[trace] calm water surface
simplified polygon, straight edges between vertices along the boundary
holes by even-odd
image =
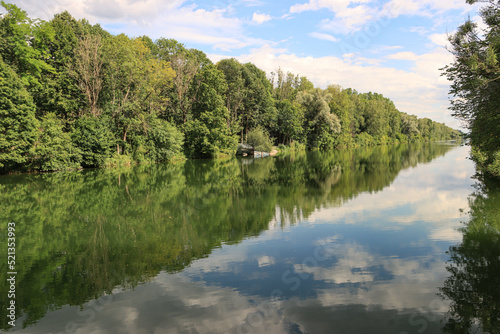
[[[479,180],[473,179],[474,166],[467,158],[469,148],[447,143],[430,144],[299,154],[253,160],[189,161],[173,165],[151,165],[44,175],[0,176],[1,234],[6,235],[6,222],[16,222],[17,245],[16,326],[8,331],[27,333],[405,333],[425,333],[458,332],[460,326],[475,329],[484,321],[492,334],[498,323],[499,298],[498,285],[500,246],[497,220],[500,197]],[[0,266],[1,309],[7,308],[6,264],[4,260]],[[469,301],[480,300],[487,305],[485,295],[491,300],[487,306],[471,308]],[[9,330],[8,318],[2,316],[1,329]],[[7,248],[2,238],[2,255]]]

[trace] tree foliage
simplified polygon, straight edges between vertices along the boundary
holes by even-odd
[[[460,26],[457,32],[450,37],[451,51],[455,58],[453,63],[444,68],[444,75],[452,82],[450,92],[455,97],[451,102],[451,109],[456,117],[464,122],[470,132],[471,143],[477,153],[472,157],[488,172],[495,175],[500,175],[500,170],[493,167],[500,164],[498,160],[500,143],[500,66],[498,59],[500,52],[500,1],[489,1],[486,6],[481,9],[480,13],[486,27],[484,31],[480,31],[476,23],[472,22],[470,19]],[[483,1],[468,0],[469,5]]]
[[[27,162],[27,154],[37,138],[36,130],[38,125],[38,121],[35,117],[35,106],[22,81],[12,69],[0,59],[0,168],[6,170],[18,168]]]

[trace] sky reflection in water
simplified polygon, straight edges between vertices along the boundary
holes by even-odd
[[[328,199],[304,217],[297,206],[296,217],[303,217],[296,223],[276,205],[274,218],[260,235],[246,238],[238,244],[225,244],[215,249],[206,257],[194,261],[186,268],[175,273],[160,272],[151,282],[136,286],[133,290],[116,288],[113,294],[87,303],[81,311],[73,305],[49,312],[37,324],[21,331],[27,333],[57,333],[67,331],[75,333],[439,333],[448,304],[436,295],[448,274],[445,268],[448,248],[461,242],[460,223],[468,218],[459,210],[467,211],[474,170],[472,163],[467,160],[468,147],[454,147],[443,156],[437,157],[431,162],[404,169],[382,190],[361,192],[352,198]]]

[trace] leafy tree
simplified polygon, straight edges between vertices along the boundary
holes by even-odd
[[[148,131],[148,136],[150,151],[148,154],[151,161],[159,162],[160,161],[166,161],[176,157],[182,156],[182,150],[184,142],[184,136],[181,131],[176,128],[176,127],[165,120],[156,118],[149,123],[150,128]]]
[[[236,59],[233,58],[229,59],[224,59],[218,62],[216,66],[224,74],[227,85],[227,89],[224,93],[226,100],[226,107],[229,111],[230,117],[229,122],[233,132],[237,133],[243,129],[240,126],[242,122],[242,113],[244,105],[244,101],[247,95],[247,89],[245,86],[245,79],[243,75],[243,65],[239,63]]]
[[[29,18],[26,11],[22,10],[15,5],[6,3],[2,0],[1,5],[7,10],[7,14],[0,19],[0,55],[6,63],[12,67],[18,74],[26,87],[35,87],[39,85],[39,80],[43,73],[54,72],[54,68],[43,60],[48,58],[48,44],[54,40],[54,32],[51,26],[47,22],[37,19],[34,20]]]
[[[215,65],[207,65],[198,75],[198,79],[200,83],[197,93],[196,100],[192,108],[193,119],[185,124],[184,130],[185,136],[185,150],[187,155],[194,158],[203,157],[216,157],[220,155],[232,155],[236,151],[237,139],[232,133],[228,124],[229,120],[229,112],[224,103],[223,95],[227,87],[223,73],[216,69]]]
[[[310,147],[326,148],[333,147],[333,134],[340,132],[340,122],[337,116],[331,113],[327,102],[330,98],[330,95],[326,92],[319,89],[312,91],[302,91],[297,96],[297,102],[303,106],[307,132],[307,142]]]
[[[299,142],[303,140],[303,136],[304,130],[303,126],[304,120],[304,113],[302,108],[298,104],[293,104],[290,100],[286,99],[284,100],[276,102],[276,107],[278,113],[276,131],[279,143],[291,144],[291,142],[295,141]]]
[[[66,11],[55,15],[53,19],[49,22],[54,32],[54,37],[49,46],[50,57],[46,58],[46,62],[54,68],[56,72],[46,72],[40,79],[40,86],[34,93],[34,98],[39,114],[43,114],[46,112],[54,112],[60,117],[70,121],[76,118],[85,107],[86,103],[86,99],[84,94],[78,86],[78,83],[72,75],[70,69],[75,69],[76,53],[79,49],[80,40],[84,38],[86,27],[85,22],[76,20]]]
[[[247,144],[251,146],[254,150],[266,152],[270,152],[272,150],[273,144],[271,139],[268,133],[264,129],[260,127],[256,127],[248,133],[247,138]]]
[[[174,76],[173,84],[168,93],[169,98],[168,103],[169,107],[165,111],[165,117],[177,125],[181,125],[187,122],[194,100],[199,82],[194,80],[198,72],[205,66],[211,64],[211,62],[204,53],[198,50],[188,49],[182,44],[173,39],[160,38],[155,42],[158,52],[158,59],[169,62],[176,75]]]
[[[31,97],[24,86],[21,80],[11,68],[0,59],[0,162],[0,167],[4,172],[21,166],[27,162],[27,154],[30,148],[35,141],[37,136],[36,130],[38,123],[35,117],[35,106]]]
[[[81,156],[81,162],[83,167],[93,167],[104,166],[107,159],[111,157],[116,145],[116,139],[108,124],[112,123],[107,116],[94,117],[90,115],[86,115],[81,117],[75,122],[71,136],[73,144],[80,150]]]
[[[166,107],[167,101],[165,96],[172,83],[175,74],[167,61],[155,59],[147,45],[140,39],[130,39],[122,34],[108,39],[104,46],[103,55],[105,62],[105,92],[107,99],[106,108],[116,124],[117,135],[121,138],[121,148],[120,152],[124,153],[144,143],[144,139],[139,139],[138,136],[144,136],[148,118],[152,114],[156,115]],[[129,134],[142,142],[132,145]]]
[[[243,75],[245,79],[246,95],[245,93],[244,106],[242,116],[242,123],[243,133],[246,134],[252,128],[256,126],[260,126],[272,133],[276,126],[277,118],[277,112],[272,94],[272,86],[267,78],[266,73],[250,62],[243,65]]]
[[[496,158],[500,142],[500,113],[498,112],[500,104],[500,65],[498,61],[500,50],[500,1],[489,1],[487,6],[483,7],[480,13],[486,27],[485,32],[480,32],[476,24],[470,20],[461,25],[456,33],[449,38],[451,45],[451,52],[455,58],[453,63],[444,68],[444,75],[452,82],[450,92],[455,97],[451,102],[451,108],[454,116],[463,121],[469,130],[472,145],[484,159],[480,159],[485,170],[500,176],[500,171],[489,170],[488,166],[498,163]],[[467,3],[472,4],[484,1],[468,0]]]
[[[29,154],[29,165],[30,169],[38,171],[55,171],[76,168],[80,167],[79,161],[80,155],[76,147],[73,146],[70,135],[63,130],[62,124],[54,113],[47,113],[40,121],[37,140],[31,148]]]

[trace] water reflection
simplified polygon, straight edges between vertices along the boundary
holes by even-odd
[[[450,274],[440,292],[444,298],[451,301],[449,319],[445,326],[445,333],[464,333],[484,331],[490,333],[500,333],[500,203],[500,183],[486,178],[481,178],[476,185],[476,191],[470,196],[470,219],[462,230],[463,239],[461,244],[450,248],[451,260],[447,268]]]
[[[62,174],[9,176],[0,178],[0,201],[6,204],[0,213],[1,221],[17,221],[19,262],[17,287],[18,323],[16,329],[27,325],[25,332],[44,333],[68,331],[78,333],[240,333],[407,332],[437,332],[447,306],[435,296],[437,286],[446,278],[444,251],[458,239],[456,229],[460,219],[459,208],[466,208],[472,166],[465,161],[466,149],[444,145],[428,144],[345,151],[319,152],[256,160],[190,161],[176,165],[157,165]],[[5,285],[0,285],[0,307],[7,305]],[[0,281],[5,282],[5,271],[1,270]],[[6,320],[2,319],[1,328],[8,328]]]

